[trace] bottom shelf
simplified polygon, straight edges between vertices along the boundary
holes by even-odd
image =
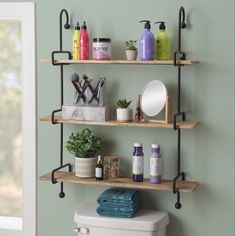
[[[129,177],[122,177],[114,179],[107,179],[101,180],[99,181],[94,178],[80,178],[75,176],[75,173],[71,172],[67,172],[59,171],[55,173],[55,177],[58,182],[72,183],[76,184],[95,185],[105,186],[120,187],[128,188],[143,189],[149,190],[166,191],[173,191],[172,187],[173,181],[171,180],[164,180],[159,184],[151,184],[148,179],[145,179],[144,182],[133,182],[131,178]],[[199,184],[198,182],[188,181],[182,181],[178,180],[176,186],[180,192],[186,192],[190,193],[194,191],[198,186]],[[47,181],[51,181],[51,172],[40,177],[40,180]]]

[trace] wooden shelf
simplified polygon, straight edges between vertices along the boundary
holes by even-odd
[[[173,123],[166,123],[146,122],[119,122],[115,120],[102,122],[103,121],[84,121],[76,120],[64,119],[60,116],[55,116],[55,121],[59,123],[70,124],[83,125],[87,125],[106,126],[110,126],[129,127],[134,127],[153,128],[168,128],[173,129]],[[177,128],[187,129],[191,129],[196,127],[198,124],[198,122],[186,121],[180,121],[178,122],[177,123]],[[47,122],[51,122],[51,116],[40,117],[40,121]]]
[[[123,60],[55,60],[55,64],[61,64],[59,63],[68,64],[112,64],[131,65],[174,65],[174,61],[172,60],[161,60],[163,61],[153,60],[142,61],[138,60],[131,61]],[[196,60],[177,60],[177,64],[184,65],[190,65],[197,64],[200,62]],[[51,63],[51,61],[49,60],[40,60],[41,63]]]
[[[133,182],[131,178],[129,177],[125,177],[113,179],[106,179],[99,181],[98,181],[94,178],[82,178],[76,177],[74,173],[73,172],[69,172],[57,171],[59,172],[55,172],[55,177],[58,182],[72,183],[74,184],[95,185],[103,186],[120,187],[128,188],[143,189],[147,190],[166,191],[172,191],[172,180],[164,180],[159,184],[151,184],[148,179],[145,179],[144,182]],[[192,193],[198,186],[199,184],[198,182],[188,181],[177,181],[176,187],[178,188],[180,192]],[[51,181],[51,172],[40,177],[40,180],[47,181]]]

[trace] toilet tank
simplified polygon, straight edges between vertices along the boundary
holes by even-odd
[[[115,218],[99,216],[96,211],[97,205],[95,204],[89,204],[87,203],[80,206],[76,211],[74,215],[74,220],[77,226],[75,230],[77,233],[77,235],[102,236],[166,236],[166,228],[169,222],[168,212],[154,210],[144,209],[140,209],[136,216],[133,218]]]

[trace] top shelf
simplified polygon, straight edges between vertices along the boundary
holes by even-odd
[[[145,61],[135,60],[131,61],[123,60],[55,60],[55,64],[112,64],[131,65],[174,65],[174,61],[172,60],[149,60]],[[177,65],[190,65],[197,64],[200,62],[196,60],[177,60]],[[51,63],[51,61],[49,60],[41,60],[42,63]]]

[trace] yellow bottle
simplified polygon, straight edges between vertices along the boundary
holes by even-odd
[[[73,36],[73,60],[80,60],[80,28],[79,23],[78,21],[75,27],[75,30]]]
[[[171,57],[170,52],[170,43],[168,35],[165,30],[165,22],[160,21],[155,23],[156,24],[160,23],[159,32],[156,37],[156,54],[155,59],[158,60],[170,60]]]

